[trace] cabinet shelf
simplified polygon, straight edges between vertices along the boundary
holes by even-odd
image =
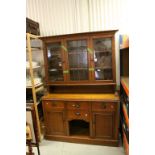
[[[106,66],[108,67],[105,66],[103,67],[95,67],[95,69],[102,69],[100,70],[108,69],[112,69],[112,67]]]
[[[33,102],[27,102],[26,105],[33,105],[35,103]],[[40,103],[40,101],[37,101],[36,103],[37,107]]]
[[[123,88],[125,91],[128,97],[129,95],[129,77],[121,77],[121,83],[123,87]]]
[[[37,69],[41,68],[41,66],[34,66],[32,69]],[[31,67],[26,67],[27,70],[29,70],[30,68]]]
[[[54,68],[49,70],[51,72],[63,71],[62,70],[64,69],[58,69]]]
[[[43,86],[43,83],[39,83],[34,86],[36,88]],[[26,86],[26,88],[31,89],[32,89],[32,86]]]
[[[76,50],[82,50],[87,49],[87,46],[81,46],[77,47],[69,47],[68,49],[69,51]]]
[[[44,50],[40,47],[31,47],[31,50],[33,51],[37,51]],[[26,46],[26,51],[28,51],[29,50]]]
[[[113,51],[111,50],[96,50],[93,52],[98,53],[111,53]]]
[[[70,70],[88,70],[88,68],[70,68]]]

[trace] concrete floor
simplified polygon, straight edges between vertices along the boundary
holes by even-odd
[[[40,151],[41,155],[125,155],[125,153],[123,147],[112,147],[97,145],[80,144],[64,142],[53,141],[43,140],[40,144]],[[36,154],[34,155],[38,155],[37,150],[34,146],[33,148],[33,152]]]

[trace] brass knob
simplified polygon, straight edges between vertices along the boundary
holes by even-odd
[[[82,115],[78,112],[74,113],[79,116]]]
[[[76,104],[76,108],[80,108],[80,105],[78,104]]]

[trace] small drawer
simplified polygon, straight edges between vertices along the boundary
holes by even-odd
[[[115,111],[116,107],[116,103],[112,103],[102,102],[96,102],[92,103],[92,111]]]
[[[64,102],[58,101],[43,101],[44,108],[47,110],[59,110],[64,109]]]
[[[90,108],[90,103],[88,102],[67,102],[67,109],[70,110],[79,110],[77,109],[84,110],[89,110]]]
[[[88,111],[74,110],[72,111],[68,111],[67,114],[67,119],[70,120],[74,119],[83,120],[89,121],[90,119],[90,115],[89,111]]]

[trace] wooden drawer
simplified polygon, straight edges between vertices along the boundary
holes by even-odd
[[[67,109],[70,110],[79,110],[77,109],[84,110],[89,110],[90,108],[90,103],[88,102],[67,102]]]
[[[100,102],[93,102],[92,105],[92,111],[115,111],[116,109],[116,104],[118,103],[114,103]]]
[[[60,101],[43,101],[44,108],[47,110],[63,110],[64,108],[64,102]]]
[[[67,111],[67,118],[68,120],[77,119],[88,121],[90,120],[90,115],[89,111],[81,110],[74,110],[70,111]]]

